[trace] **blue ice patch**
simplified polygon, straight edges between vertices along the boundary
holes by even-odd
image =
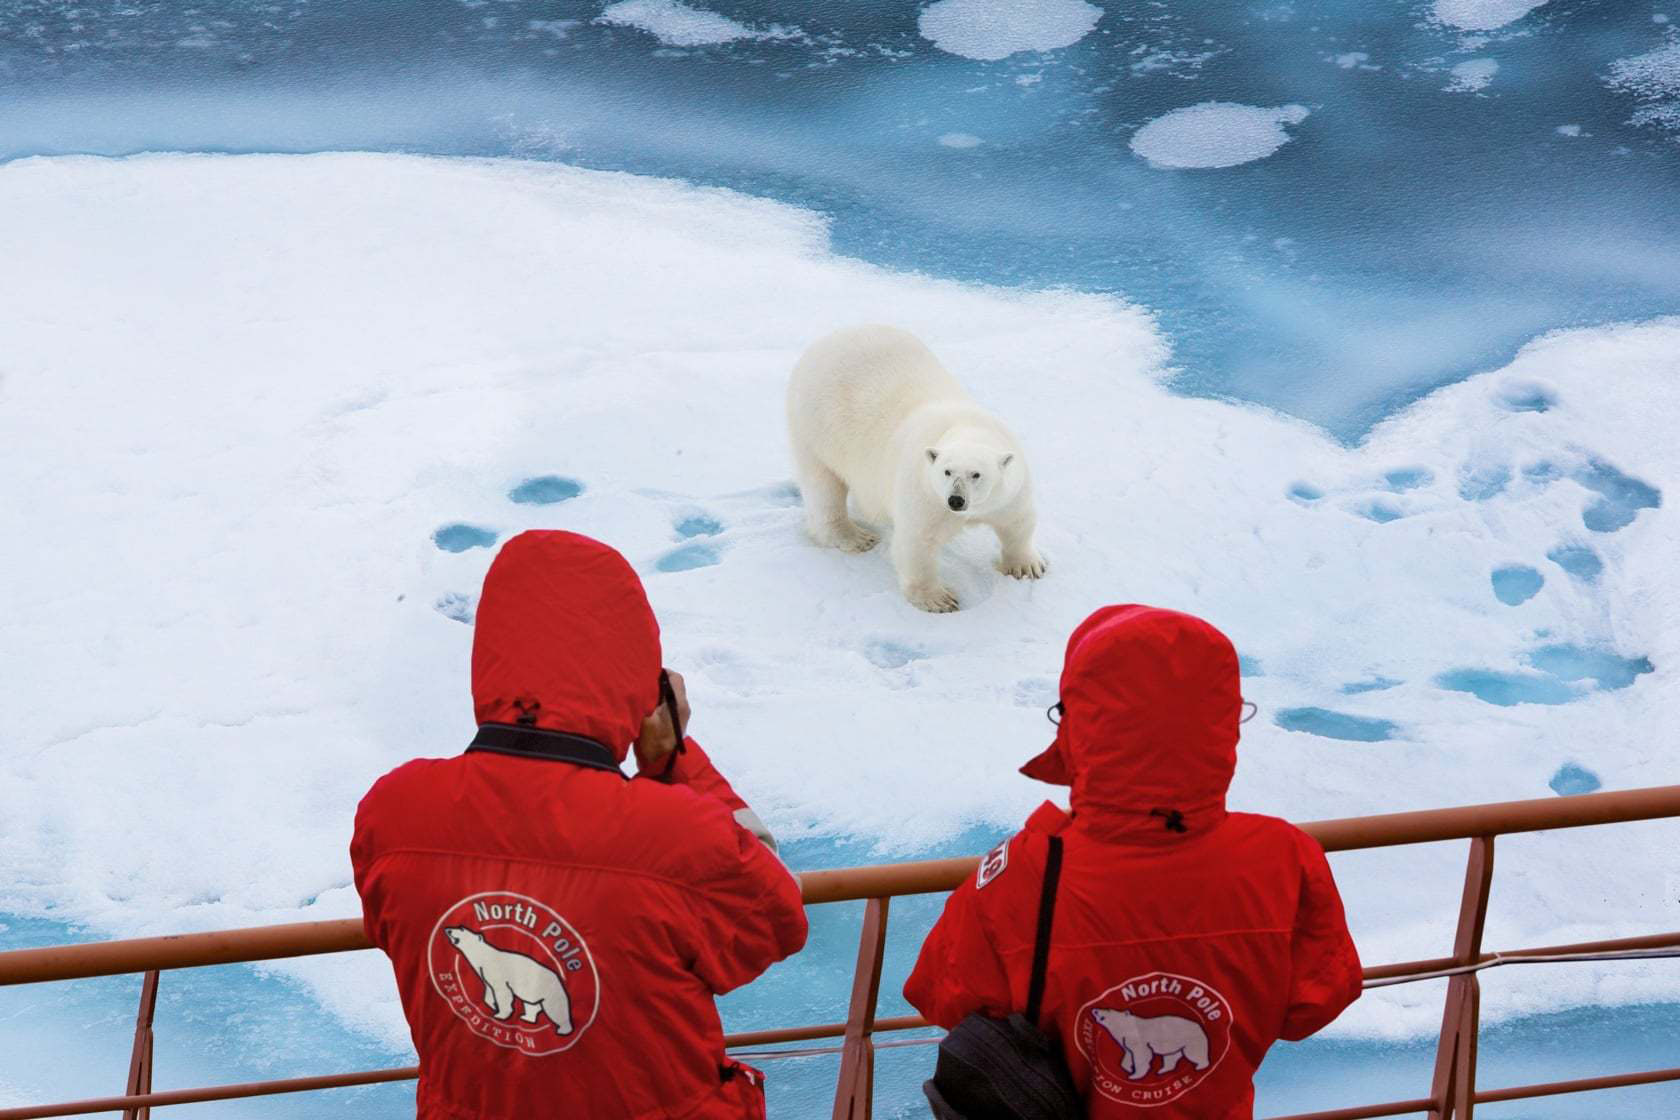
[[[1571,475],[1574,479],[1600,496],[1583,511],[1582,520],[1588,530],[1603,533],[1614,532],[1630,524],[1641,509],[1657,509],[1661,503],[1661,492],[1656,487],[1625,474],[1609,464],[1599,460],[1593,460]]]
[[[1573,577],[1587,583],[1595,583],[1603,569],[1603,562],[1593,549],[1582,546],[1558,546],[1547,552],[1547,558],[1556,564]]]
[[[1323,737],[1348,741],[1371,742],[1393,739],[1398,725],[1388,720],[1358,716],[1317,707],[1301,707],[1281,710],[1274,716],[1276,725],[1288,731],[1303,732]]]
[[[1361,516],[1378,523],[1387,523],[1402,518],[1405,514],[1397,507],[1383,499],[1376,499],[1361,507],[1358,511]]]
[[[1521,564],[1509,564],[1495,569],[1491,574],[1492,589],[1497,599],[1506,605],[1517,606],[1534,597],[1544,585],[1544,577],[1534,568]]]
[[[1532,666],[1561,680],[1572,682],[1592,680],[1598,690],[1612,691],[1630,687],[1638,676],[1654,672],[1654,664],[1646,657],[1624,657],[1610,650],[1592,649],[1571,644],[1554,644],[1534,650],[1525,657]]]
[[[1523,658],[1536,672],[1508,672],[1475,668],[1454,669],[1435,678],[1438,685],[1451,690],[1467,692],[1488,703],[1504,707],[1527,703],[1554,705],[1572,702],[1594,691],[1612,691],[1630,687],[1640,675],[1655,671],[1652,662],[1647,657],[1624,657],[1612,651],[1567,644],[1553,644],[1528,652]]]
[[[1602,785],[1600,778],[1593,772],[1570,761],[1561,766],[1548,782],[1549,788],[1559,795],[1566,796],[1590,793],[1600,789]]]
[[[1403,492],[1415,489],[1432,482],[1434,478],[1433,472],[1423,467],[1410,467],[1385,472],[1384,479],[1388,488],[1396,492]]]
[[[676,549],[664,555],[656,561],[655,566],[658,571],[670,573],[696,569],[717,564],[720,558],[717,549],[709,544],[693,543]]]
[[[1364,681],[1344,683],[1339,690],[1342,694],[1353,695],[1371,692],[1388,690],[1405,683],[1400,680],[1377,676]]]
[[[575,498],[582,492],[583,486],[575,480],[557,475],[544,475],[527,479],[509,491],[507,497],[515,503],[541,505],[554,504]]]
[[[693,514],[682,518],[676,522],[674,528],[679,538],[687,539],[699,536],[713,536],[723,532],[723,524],[716,519],[706,514]]]
[[[1562,705],[1578,699],[1583,692],[1548,674],[1507,672],[1485,669],[1465,668],[1452,670],[1438,675],[1436,682],[1441,688],[1469,693],[1486,703],[1498,706],[1512,706],[1523,704]]]
[[[498,540],[498,534],[490,530],[464,523],[453,523],[439,528],[434,533],[432,539],[437,548],[446,552],[459,553],[475,548],[488,548]]]
[[[1324,497],[1324,491],[1317,487],[1303,482],[1299,482],[1292,485],[1287,492],[1288,497],[1300,503],[1307,504],[1318,501]]]

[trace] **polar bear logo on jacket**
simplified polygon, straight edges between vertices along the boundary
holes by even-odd
[[[1203,1028],[1193,1020],[1171,1015],[1141,1017],[1127,1011],[1095,1008],[1090,1012],[1097,1022],[1124,1051],[1122,1069],[1132,1080],[1142,1080],[1150,1075],[1152,1062],[1157,1056],[1163,1060],[1157,1073],[1164,1074],[1172,1072],[1181,1060],[1188,1060],[1197,1071],[1209,1068],[1209,1041]]]
[[[483,1001],[495,1019],[506,1021],[514,1014],[516,1002],[525,1005],[519,1019],[526,1024],[536,1024],[539,1015],[546,1017],[560,1036],[570,1035],[573,1030],[570,1003],[565,987],[558,973],[530,957],[489,944],[482,933],[465,926],[450,926],[442,932],[461,954],[484,985]]]

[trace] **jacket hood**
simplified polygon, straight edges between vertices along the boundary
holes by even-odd
[[[1241,708],[1238,660],[1233,644],[1217,628],[1194,616],[1139,604],[1103,607],[1084,621],[1069,638],[1060,684],[1061,720],[1053,745],[1022,768],[1022,774],[1051,783],[1070,785],[1075,826],[1112,839],[1163,841],[1200,832],[1224,819],[1226,791],[1234,774]],[[1168,828],[1169,813],[1181,814],[1184,833]]]
[[[526,531],[510,539],[489,567],[477,611],[472,656],[472,690],[477,723],[522,724],[584,736],[605,745],[623,762],[646,714],[659,703],[662,658],[658,627],[639,577],[620,553],[597,540],[565,531]]]

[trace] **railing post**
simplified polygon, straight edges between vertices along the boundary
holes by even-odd
[[[1455,1120],[1471,1120],[1477,1038],[1479,1031],[1479,984],[1473,972],[1449,979],[1432,1085],[1429,1120]],[[1473,964],[1481,953],[1494,861],[1494,836],[1477,836],[1471,842],[1453,956],[1456,965]]]
[[[140,997],[126,1095],[150,1093],[152,1085],[153,1041],[153,1024],[160,973],[154,969],[144,974]],[[149,1106],[124,1109],[123,1120],[149,1120],[150,1112]]]
[[[874,1052],[873,1035],[884,954],[889,897],[870,898],[866,905],[843,1047],[833,1115],[834,1120],[870,1120],[872,1111]]]

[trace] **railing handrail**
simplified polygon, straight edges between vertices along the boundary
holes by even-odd
[[[0,986],[296,957],[373,948],[357,919],[337,919],[26,949],[0,953]],[[1680,784],[1631,790],[1307,822],[1299,826],[1331,852],[1658,819],[1680,816]],[[806,905],[953,890],[974,870],[975,856],[806,872],[798,875]]]
[[[1673,955],[1680,931],[1607,941],[1486,953],[1481,942],[1492,876],[1496,835],[1680,817],[1680,785],[1627,791],[1315,822],[1300,826],[1329,852],[1469,838],[1470,850],[1453,956],[1366,968],[1367,985],[1382,978],[1447,976],[1448,984],[1431,1097],[1305,1114],[1283,1120],[1353,1120],[1419,1111],[1425,1105],[1432,1120],[1469,1120],[1474,1104],[1627,1085],[1680,1081],[1680,1069],[1654,1070],[1486,1091],[1476,1087],[1480,968],[1510,963],[1596,959],[1613,954]],[[150,1107],[410,1079],[419,1071],[408,1067],[156,1092],[152,1091],[153,1013],[160,970],[370,949],[358,920],[348,919],[0,952],[0,985],[145,972],[126,1095],[119,1097],[0,1109],[0,1120],[78,1115],[121,1108],[126,1118],[149,1116]],[[835,1102],[834,1120],[868,1120],[872,1112],[875,1032],[925,1027],[919,1016],[876,1017],[889,902],[893,896],[952,890],[974,869],[976,859],[961,858],[804,873],[800,878],[805,904],[867,900],[850,1008],[846,1022],[748,1032],[725,1038],[730,1047],[844,1036]],[[769,1051],[764,1057],[826,1051]]]

